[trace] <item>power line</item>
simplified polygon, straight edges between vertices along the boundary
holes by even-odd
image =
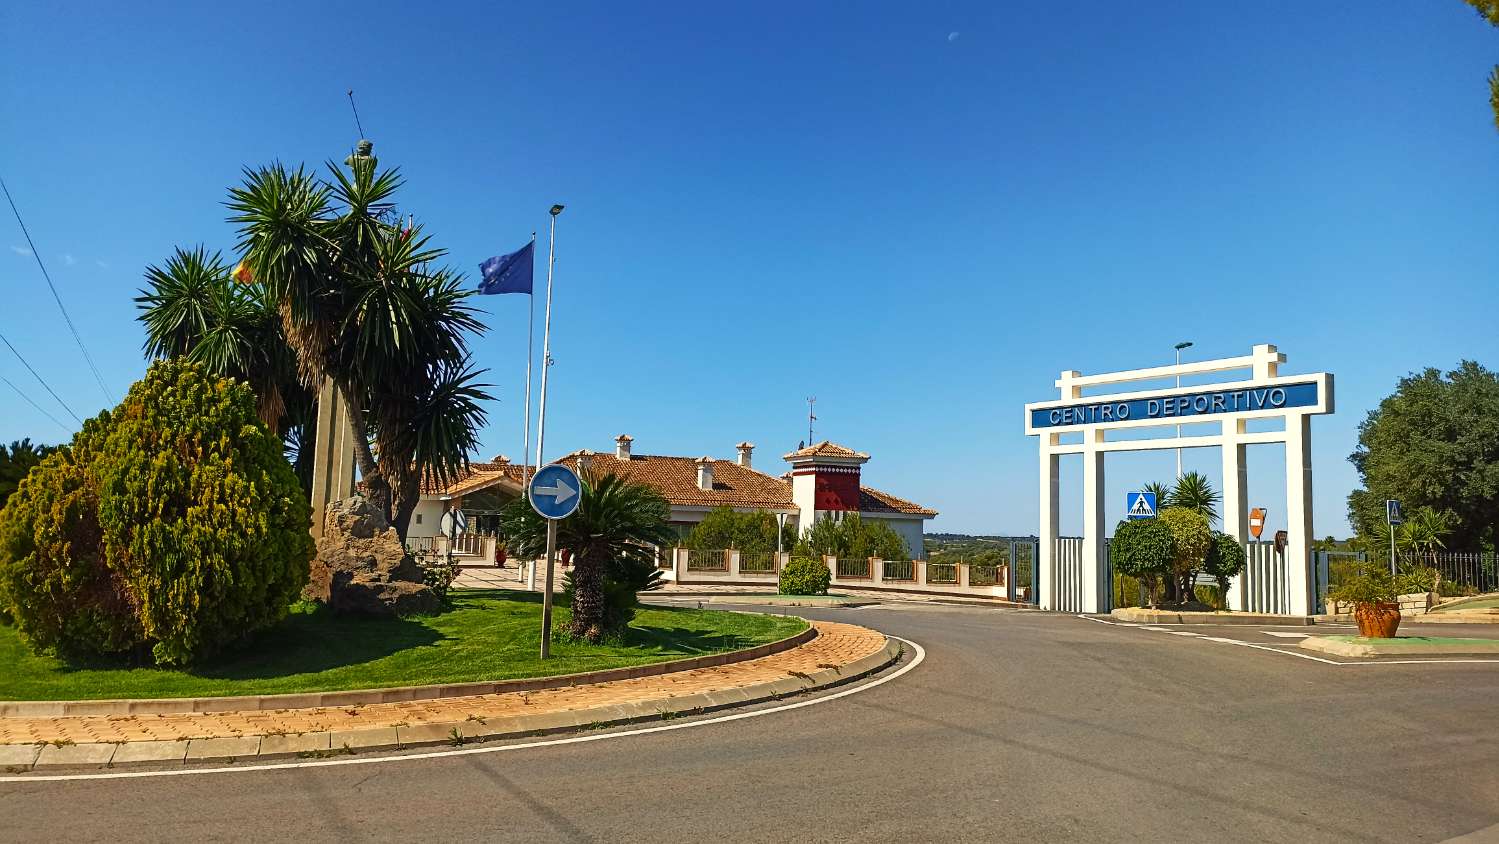
[[[45,381],[4,335],[0,333],[0,340],[15,356],[58,403],[81,425],[82,421],[72,410]]]
[[[103,393],[110,404],[114,404],[115,400],[105,383],[100,372],[91,357],[65,307],[16,206],[2,178],[0,178],[0,188],[4,193],[35,259],[70,331]]]
[[[38,411],[56,424],[66,432],[71,430],[39,405],[11,381],[3,376],[0,376],[0,382],[1,380]]]

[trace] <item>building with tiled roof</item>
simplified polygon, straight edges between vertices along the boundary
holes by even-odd
[[[922,553],[925,521],[937,515],[936,511],[860,483],[861,467],[871,456],[825,440],[783,455],[791,469],[778,477],[753,468],[753,443],[739,442],[735,459],[634,454],[632,436],[619,435],[612,454],[578,450],[557,459],[582,473],[611,473],[655,487],[671,505],[671,521],[683,536],[713,508],[728,507],[741,512],[762,511],[785,515],[787,531],[805,530],[817,519],[857,512],[864,518],[884,521],[904,539],[912,555]],[[478,530],[485,530],[485,519],[522,494],[526,468],[499,457],[486,463],[473,463],[465,476],[445,486],[423,486],[423,499],[412,519],[411,535],[434,535],[447,501],[458,502]]]

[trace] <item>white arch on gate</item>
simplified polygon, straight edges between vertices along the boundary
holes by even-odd
[[[1248,444],[1285,443],[1288,524],[1284,591],[1287,611],[1294,615],[1310,615],[1313,605],[1310,553],[1312,526],[1311,415],[1334,413],[1333,376],[1328,373],[1281,376],[1278,369],[1287,359],[1273,344],[1254,345],[1251,355],[1086,376],[1076,371],[1063,371],[1056,382],[1061,398],[1025,405],[1025,434],[1039,437],[1040,468],[1039,595],[1042,608],[1095,613],[1107,609],[1112,584],[1108,582],[1105,543],[1104,457],[1108,452],[1217,446],[1221,449],[1223,464],[1223,531],[1245,543],[1249,535],[1245,452]],[[1083,536],[1080,547],[1059,547],[1058,469],[1061,454],[1083,455]],[[1189,387],[1083,395],[1087,388],[1248,369],[1248,379]],[[1196,436],[1108,440],[1109,431],[1220,421],[1222,433]],[[1283,418],[1284,430],[1252,433],[1245,428],[1250,419]],[[1234,610],[1246,607],[1242,577],[1231,584],[1229,604]],[[1081,433],[1081,443],[1061,443],[1062,434]]]

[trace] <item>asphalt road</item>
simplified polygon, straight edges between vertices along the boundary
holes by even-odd
[[[1277,652],[1052,614],[933,605],[891,605],[840,610],[806,610],[808,616],[859,622],[924,645],[925,661],[894,681],[826,703],[687,729],[504,752],[329,767],[100,781],[0,783],[0,839],[20,841],[99,840],[396,840],[653,841],[739,840],[1438,841],[1499,825],[1499,664],[1332,666]],[[1230,637],[1253,643],[1256,632],[1239,630]]]

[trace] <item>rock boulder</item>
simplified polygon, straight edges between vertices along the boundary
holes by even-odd
[[[439,596],[423,582],[423,570],[406,550],[395,529],[389,525],[383,513],[363,496],[358,494],[328,505],[323,534],[316,542],[317,551],[304,595],[310,599],[325,603],[337,612],[379,615],[402,615],[437,611],[442,606]]]

